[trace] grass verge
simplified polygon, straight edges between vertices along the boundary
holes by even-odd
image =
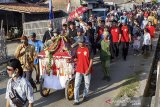
[[[126,97],[134,97],[135,93],[136,95],[137,90],[139,87],[139,77],[141,76],[139,76],[142,71],[136,71],[138,72],[134,72],[136,73],[130,76],[125,80],[124,84],[121,88],[120,91],[116,97],[115,100],[119,99],[125,96]]]

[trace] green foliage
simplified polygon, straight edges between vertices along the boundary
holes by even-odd
[[[141,72],[142,74],[142,71],[139,71],[135,72],[135,74],[130,76],[125,80],[124,85],[125,86],[122,86],[119,93],[115,99],[120,99],[122,97],[126,96],[130,98],[130,97],[134,97],[134,95],[135,95],[137,90],[139,86],[139,76]]]
[[[154,4],[157,4],[159,2],[156,0],[152,0],[153,5]]]

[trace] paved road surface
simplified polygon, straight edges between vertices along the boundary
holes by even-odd
[[[101,66],[99,59],[99,57],[95,57],[94,60],[94,71],[92,75],[91,85],[90,90],[89,100],[85,102],[80,104],[79,107],[110,107],[110,103],[109,105],[106,101],[109,101],[107,100],[112,99],[118,94],[120,87],[126,85],[126,83],[124,83],[125,78],[134,73],[138,67],[146,63],[143,60],[142,62],[143,58],[142,56],[133,56],[131,51],[130,54],[127,59],[127,61],[123,61],[120,57],[116,62],[111,65],[111,79],[113,79],[109,82],[102,80],[103,74]],[[60,90],[58,91],[52,90],[50,95],[47,97],[46,98],[42,97],[41,96],[39,92],[35,93],[35,101],[34,106],[37,107],[73,107],[73,101],[67,101],[65,98],[64,90]],[[7,82],[7,79],[0,80],[0,107],[5,107],[5,94]],[[8,48],[11,56],[13,54],[16,47],[17,47],[17,43],[12,43],[14,44],[10,44],[9,43]],[[35,72],[34,75],[32,76],[35,76]]]

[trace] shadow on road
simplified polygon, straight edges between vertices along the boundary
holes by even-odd
[[[115,62],[115,63],[111,65],[111,81],[109,82],[105,81],[107,80],[102,80],[103,76],[104,76],[103,71],[101,64],[98,57],[94,61],[98,62],[95,64],[94,65],[94,70],[92,74],[92,76],[90,88],[89,100],[90,100],[100,96],[107,93],[108,97],[113,97],[117,96],[115,95],[112,96],[113,93],[111,92],[114,91],[122,87],[123,86],[128,85],[132,80],[121,82],[124,80],[128,78],[128,76],[135,74],[135,67],[141,66],[140,64],[136,65],[137,61],[139,58],[140,57],[134,58],[131,57],[133,56],[129,56],[127,61],[119,60]],[[35,101],[35,107],[42,107],[63,99],[65,98],[65,95],[64,90],[59,90],[61,91],[56,91],[50,94],[48,97],[44,98],[40,98],[39,100]],[[82,82],[80,90],[80,95],[82,95],[84,84],[84,82]],[[116,95],[118,93],[117,91]],[[88,101],[88,100],[86,101],[87,103]]]
[[[126,85],[130,84],[130,81],[131,83],[133,79],[131,78],[127,78],[129,77],[132,75],[133,75],[137,72],[136,69],[137,68],[139,67],[137,66],[142,66],[137,64],[137,60],[140,58],[138,57],[134,59],[130,56],[127,61],[119,60],[117,61],[112,65],[111,66],[110,72],[111,76],[111,80],[112,81],[108,82],[104,80],[102,80],[103,74],[103,70],[101,66],[101,63],[98,63],[94,65],[94,68],[95,70],[92,75],[91,86],[90,88],[91,92],[89,95],[89,99],[92,99],[102,95],[106,93],[108,93],[112,94],[112,91],[114,91],[122,87],[122,86],[126,86]],[[139,81],[142,81],[143,79],[144,78],[139,78]],[[127,79],[127,81],[121,82],[121,81],[125,80]],[[114,98],[117,95],[113,95]],[[136,82],[138,81],[133,81]],[[144,76],[144,73],[143,74]],[[116,84],[118,85],[115,85]],[[117,93],[118,95],[118,92]],[[111,95],[110,96],[111,98]]]
[[[34,106],[37,107],[43,107],[50,104],[60,100],[66,97],[65,96],[65,95],[64,90],[59,90],[51,93],[50,94],[48,97],[42,97],[36,101],[34,102]],[[64,94],[62,94],[63,92]]]

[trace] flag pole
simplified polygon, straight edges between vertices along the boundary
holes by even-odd
[[[69,15],[70,12],[71,2],[72,1],[68,0],[67,8],[67,12]]]
[[[50,23],[53,27],[53,21],[54,23],[53,19],[54,20],[53,8],[52,4],[53,6],[52,1],[53,0],[49,0],[49,17]]]

